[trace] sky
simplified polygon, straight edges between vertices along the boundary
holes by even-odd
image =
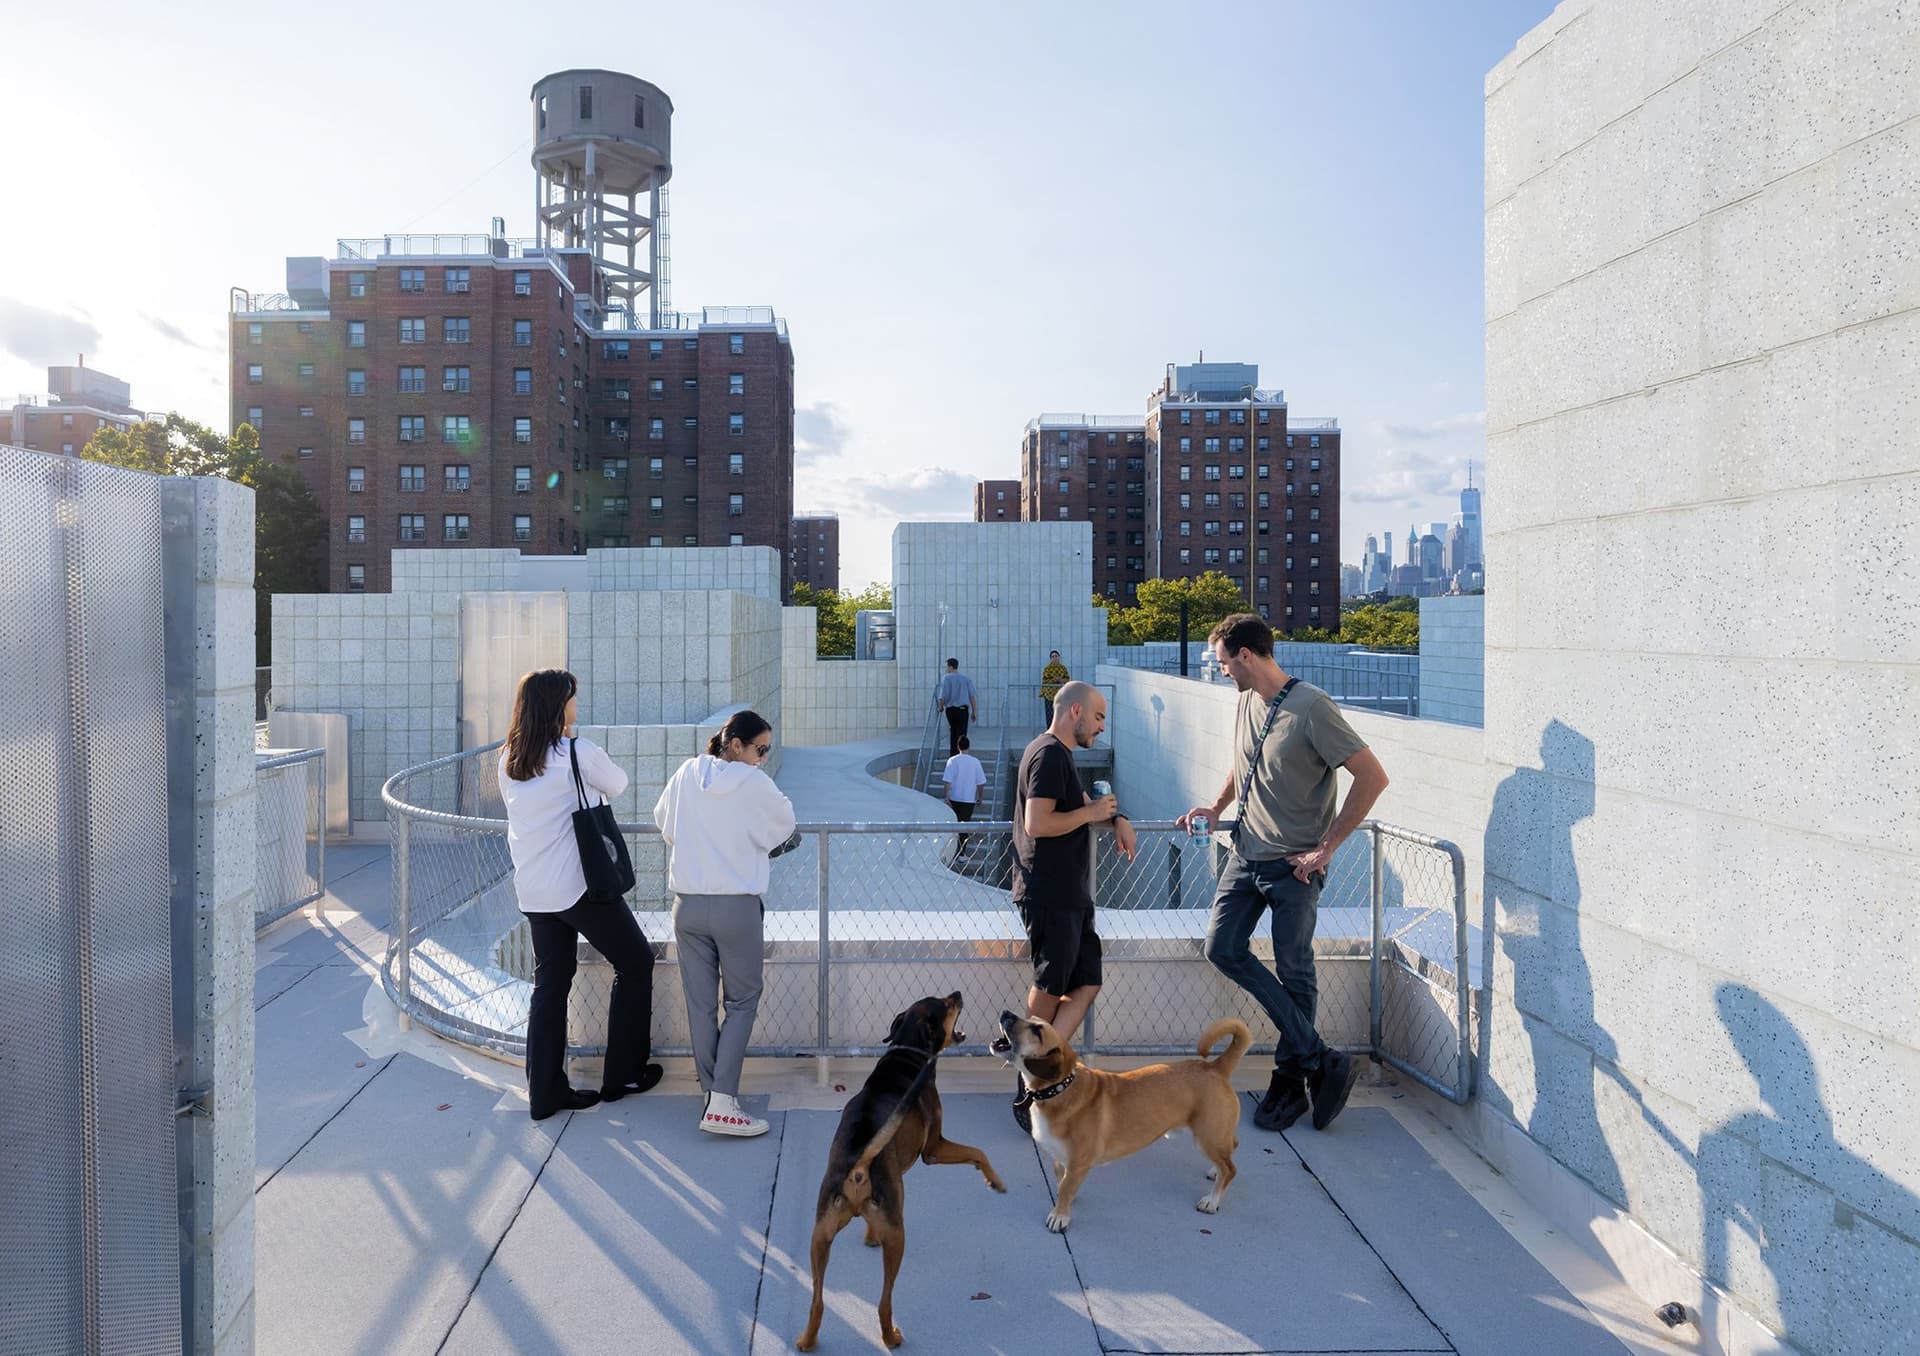
[[[1139,415],[1170,362],[1257,362],[1262,385],[1284,388],[1294,417],[1338,417],[1344,432],[1342,559],[1357,563],[1365,535],[1448,519],[1483,444],[1483,76],[1553,9],[1551,0],[1209,4],[574,4],[559,24],[520,4],[102,4],[11,6],[9,107],[41,115],[0,119],[0,155],[16,188],[0,237],[0,394],[43,392],[45,366],[86,361],[132,383],[134,404],[225,426],[228,291],[282,291],[286,255],[333,254],[337,238],[405,232],[483,233],[498,214],[512,236],[533,235],[530,85],[552,70],[601,66],[651,79],[673,99],[672,305],[772,305],[790,326],[796,367],[796,508],[840,514],[844,588],[889,578],[892,527],[903,519],[968,519],[975,480],[1014,477],[1024,424],[1041,411]]]

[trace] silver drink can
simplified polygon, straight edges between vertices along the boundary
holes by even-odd
[[[1101,779],[1092,782],[1092,789],[1096,799],[1101,799],[1112,795],[1112,787],[1109,781]]]
[[[1189,822],[1189,834],[1194,837],[1207,837],[1211,831],[1210,817],[1205,814],[1193,814]]]

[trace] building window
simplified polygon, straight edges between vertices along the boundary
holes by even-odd
[[[515,417],[514,422],[514,442],[522,444],[531,444],[533,440],[532,423],[531,419],[526,417]]]
[[[1190,482],[1191,476],[1191,466],[1182,464],[1178,469],[1178,480],[1182,482]]]
[[[533,536],[533,524],[531,515],[513,515],[513,539],[518,542],[524,542],[531,541]]]
[[[1204,424],[1212,426],[1218,426],[1221,421],[1221,412],[1216,409],[1210,409],[1204,412]]]
[[[355,443],[362,443],[366,442],[365,423],[364,418],[348,418],[347,425],[347,440],[350,444]]]
[[[1256,469],[1256,478],[1261,479],[1266,479],[1270,478],[1270,467],[1266,464],[1259,464]]]
[[[584,121],[591,120],[593,112],[593,88],[589,85],[582,85],[578,91],[579,120]]]
[[[398,440],[403,443],[424,441],[426,417],[422,415],[400,416],[398,420]]]
[[[249,385],[259,385],[264,383],[264,367],[260,364],[250,364],[247,369],[247,380]]]
[[[698,420],[696,416],[688,416],[683,419],[683,428],[688,431],[696,431],[698,427]]]
[[[468,344],[471,338],[471,319],[467,317],[443,317],[443,342],[451,344]]]
[[[617,378],[609,377],[603,379],[603,391],[605,395],[616,400],[627,401],[631,399],[630,379],[623,377]]]
[[[443,488],[446,492],[457,493],[465,493],[470,491],[471,481],[471,468],[464,464],[446,464],[443,468]]]
[[[1307,521],[1311,523],[1316,523],[1320,521],[1320,508],[1318,504],[1307,510]]]
[[[424,317],[418,318],[400,318],[399,323],[399,342],[403,344],[417,344],[424,343],[426,338],[426,322]]]
[[[444,292],[451,294],[465,294],[471,291],[471,276],[469,267],[446,267],[443,271]]]
[[[1191,454],[1191,436],[1181,436],[1178,441],[1178,451],[1182,454]]]
[[[398,519],[398,536],[400,541],[426,541],[426,519],[424,514],[399,514]]]
[[[729,334],[729,355],[744,355],[744,334]]]
[[[248,344],[253,345],[259,345],[263,343],[264,337],[264,331],[262,322],[249,322],[247,329]]]
[[[1219,455],[1221,450],[1220,439],[1216,437],[1206,437],[1203,441],[1203,452],[1207,455]]]
[[[745,472],[743,454],[735,453],[729,454],[728,463],[730,476],[743,477]]]
[[[462,443],[471,441],[471,430],[470,417],[465,415],[445,415],[442,421],[442,443]]]
[[[601,511],[606,514],[623,514],[627,512],[630,506],[628,497],[624,495],[611,495],[604,498],[601,505]]]
[[[664,379],[658,378],[653,378],[648,380],[648,395],[650,400],[659,400],[664,398]]]
[[[257,430],[261,429],[264,424],[264,412],[263,407],[249,407],[247,414],[247,422]],[[70,428],[72,421],[72,415],[64,415],[62,424]]]
[[[630,350],[629,340],[609,340],[603,342],[602,355],[604,360],[613,361],[628,361]]]
[[[663,498],[659,496],[649,497],[648,506],[649,516],[658,517],[663,515]]]
[[[1191,494],[1183,492],[1178,495],[1178,505],[1181,510],[1190,510],[1191,506]]]
[[[356,272],[348,274],[348,294],[350,298],[364,298],[367,292],[366,277],[365,273]]]
[[[654,418],[649,421],[649,440],[659,440],[664,439],[664,418]]]
[[[1309,436],[1309,449],[1317,449],[1320,447],[1320,435],[1313,434]]]
[[[1181,520],[1178,524],[1178,530],[1177,535],[1181,537],[1191,537],[1191,522],[1186,520]]]
[[[513,372],[513,394],[517,396],[531,396],[533,392],[532,370],[528,368],[515,368]]]
[[[513,467],[513,494],[530,494],[532,490],[532,470],[530,466],[521,465]]]
[[[744,435],[744,413],[730,413],[728,417],[728,428],[729,436],[739,437]]]
[[[516,271],[513,275],[513,290],[515,296],[530,296],[532,292],[531,273],[527,271]]]
[[[352,348],[366,348],[366,322],[362,320],[350,320],[347,324],[347,347]]]
[[[730,373],[728,377],[728,396],[743,396],[745,392],[745,378],[744,373]]]
[[[512,343],[514,347],[531,347],[533,340],[531,320],[523,319],[515,319],[513,323],[513,332]],[[626,341],[620,341],[623,346]]]
[[[304,335],[309,335],[313,333],[313,322],[304,320],[297,322],[297,332]]]
[[[1069,507],[1065,505],[1059,506],[1057,516],[1061,519],[1065,519],[1069,518]]]
[[[426,386],[426,368],[417,366],[403,366],[398,369],[398,390],[402,393],[424,393]]]
[[[424,293],[426,289],[425,268],[402,268],[399,272],[399,290],[403,293]]]
[[[1220,534],[1220,529],[1221,523],[1217,520],[1208,520],[1203,523],[1203,535],[1208,536],[1216,536]]]
[[[363,369],[349,369],[346,373],[346,394],[350,396],[363,396],[367,393],[366,374]]]
[[[361,564],[348,564],[346,571],[346,587],[348,592],[364,592],[366,584],[365,577],[365,566]]]
[[[744,512],[744,494],[728,494],[728,517],[742,516]]]
[[[398,489],[404,493],[413,493],[424,492],[426,487],[426,469],[424,465],[402,465],[398,467],[399,480]]]
[[[443,541],[467,541],[471,534],[470,516],[465,514],[444,514],[443,519]]]
[[[297,451],[297,458],[303,460],[313,459],[315,452],[314,447],[300,447]]]
[[[466,366],[443,366],[443,391],[451,393],[469,393],[471,389],[471,368]]]
[[[349,493],[364,493],[366,482],[366,472],[364,467],[353,466],[347,468],[346,479],[346,488]]]
[[[347,518],[346,539],[349,543],[363,543],[366,539],[365,517],[357,515],[352,515]]]
[[[1318,472],[1321,468],[1321,459],[1317,457],[1309,458],[1308,468],[1310,472]]]

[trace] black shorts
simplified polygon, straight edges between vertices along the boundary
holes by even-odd
[[[1101,984],[1101,942],[1094,929],[1094,909],[1090,906],[1048,907],[1022,902],[1018,906],[1028,934],[1034,974],[1034,986],[1058,998],[1074,990]]]

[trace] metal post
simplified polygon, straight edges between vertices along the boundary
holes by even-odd
[[[1471,1096],[1472,1078],[1469,1002],[1472,990],[1468,968],[1468,933],[1465,899],[1464,856],[1458,847],[1448,842],[1446,846],[1450,856],[1454,884],[1456,1001],[1457,1005],[1457,1032],[1456,1083],[1453,1101],[1464,1106]]]
[[[1189,599],[1184,596],[1180,599],[1178,639],[1179,653],[1179,675],[1184,678],[1189,676],[1188,648],[1189,644]]]
[[[317,852],[316,861],[317,874],[316,887],[320,894],[324,895],[326,887],[325,856],[328,824],[327,771],[325,752],[323,748],[317,761],[319,782],[318,789],[318,808],[319,818],[316,837]]]
[[[1383,1050],[1383,1026],[1384,990],[1382,972],[1382,955],[1384,943],[1384,839],[1378,825],[1368,825],[1372,840],[1371,863],[1371,915],[1369,965],[1369,998],[1370,1004],[1369,1037],[1371,1052],[1377,1059]]]
[[[399,949],[396,987],[400,1011],[400,1024],[403,1031],[411,1030],[410,1002],[411,937],[410,932],[410,818],[405,810],[399,810],[394,831],[395,935]]]
[[[830,983],[830,872],[829,856],[830,834],[823,830],[818,834],[817,891],[818,926],[817,931],[817,997],[818,1011],[817,1052],[817,1076],[819,1084],[824,1087],[828,1083],[830,1026],[829,1011]]]

